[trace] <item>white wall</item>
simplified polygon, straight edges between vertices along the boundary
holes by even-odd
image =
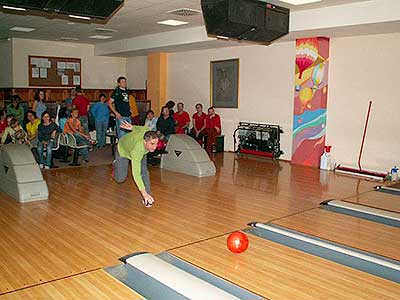
[[[363,166],[370,169],[387,170],[396,164],[400,166],[400,140],[398,132],[400,109],[399,93],[397,89],[399,82],[398,75],[400,68],[400,34],[384,34],[378,35],[362,36],[331,39],[328,100],[327,135],[327,144],[333,145],[333,159],[343,164],[356,165],[369,98],[374,100],[363,157]],[[239,109],[217,109],[222,118],[226,150],[233,150],[232,133],[239,121],[249,121],[273,123],[283,126],[285,132],[282,136],[281,147],[285,153],[281,158],[291,159],[293,107],[293,88],[295,64],[295,42],[275,43],[270,47],[250,46],[176,53],[169,56],[168,97],[184,102],[188,111],[192,113],[195,102],[200,102],[208,107],[210,95],[210,61],[240,57],[239,101]]]
[[[293,112],[293,94],[295,62],[295,42],[286,42],[272,45],[268,47],[256,45],[175,53],[169,55],[168,97],[185,103],[186,110],[193,114],[195,103],[201,102],[206,110],[210,103],[210,61],[235,58],[239,58],[239,109],[216,109],[217,113],[221,115],[223,132],[225,136],[225,150],[233,150],[233,140],[232,135],[239,121],[247,121],[262,122],[281,125],[285,133],[282,135],[281,148],[285,153],[281,158],[286,159],[291,159],[291,143]]]
[[[13,50],[13,87],[29,87],[28,76],[28,55],[51,56],[81,58],[82,62],[82,88],[114,88],[116,85],[116,79],[120,76],[126,76],[126,58],[97,56],[94,55],[94,45],[74,43],[70,43],[36,40],[12,38]]]
[[[13,83],[13,79],[12,74],[13,74],[12,65],[12,44],[11,40],[4,40],[0,41],[0,88],[7,88],[12,87]]]
[[[131,57],[127,58],[126,69],[127,76],[128,86],[131,89],[145,89],[146,87],[147,73],[147,56],[138,56],[136,57]]]
[[[332,39],[331,46],[328,102],[327,136],[327,143],[334,145],[333,154],[338,162],[352,165],[356,165],[363,132],[369,99],[373,100],[371,113],[363,155],[362,166],[366,168],[381,170],[387,170],[395,165],[400,165],[400,139],[399,130],[400,122],[399,118],[400,112],[399,74],[400,68],[400,34],[386,34]]]

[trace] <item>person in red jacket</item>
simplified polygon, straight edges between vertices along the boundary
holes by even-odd
[[[77,95],[73,100],[72,103],[74,108],[78,109],[79,115],[79,120],[86,133],[89,133],[89,127],[88,114],[90,103],[88,99],[84,96],[83,96],[81,87],[76,87],[76,91]]]
[[[206,149],[208,153],[215,152],[216,152],[216,137],[220,135],[221,135],[221,124],[220,115],[216,114],[214,109],[215,108],[212,107],[208,108],[208,115],[206,119],[206,128],[207,140]]]
[[[175,130],[176,134],[185,134],[187,129],[189,128],[190,121],[190,117],[188,113],[183,110],[184,106],[183,103],[178,103],[177,106],[178,111],[174,114],[174,120],[176,125]]]
[[[206,122],[207,114],[203,112],[203,108],[202,104],[198,103],[195,107],[197,112],[193,114],[192,119],[193,127],[191,131],[191,136],[197,140],[200,145],[202,145],[206,126]]]

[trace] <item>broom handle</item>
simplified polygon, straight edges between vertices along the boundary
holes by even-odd
[[[369,120],[370,112],[372,104],[372,100],[371,102],[370,100],[367,115],[367,116],[364,129],[362,141],[360,150],[359,155],[358,162],[358,166],[360,171],[362,170],[361,163],[361,159],[364,145],[366,133],[367,132],[367,128]]]

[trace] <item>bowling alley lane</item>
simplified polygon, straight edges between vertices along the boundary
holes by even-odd
[[[396,260],[400,260],[400,228],[385,225],[359,218],[325,210],[318,208],[280,219],[271,223],[334,242],[352,247]]]
[[[397,300],[400,293],[400,285],[390,281],[300,251],[248,234],[249,242],[249,247],[244,253],[238,254],[231,253],[227,248],[227,235],[194,244],[170,251],[170,253],[193,264],[263,297],[272,300],[315,300],[319,299],[330,300],[373,300],[378,299]]]
[[[372,191],[360,194],[351,197],[345,198],[345,201],[376,208],[390,211],[400,213],[400,196],[376,191]]]

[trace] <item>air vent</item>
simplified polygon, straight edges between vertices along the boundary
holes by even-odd
[[[95,31],[98,32],[116,32],[117,30],[110,29],[104,28],[96,28]]]
[[[178,10],[169,11],[168,13],[180,16],[184,16],[184,17],[188,16],[192,16],[196,15],[201,14],[201,11],[200,11],[193,9],[186,8],[176,9]]]

